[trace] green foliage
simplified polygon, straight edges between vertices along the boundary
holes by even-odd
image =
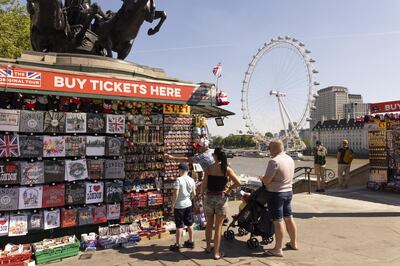
[[[265,133],[265,136],[271,138],[275,137],[274,136],[273,133],[269,132]]]
[[[16,58],[21,55],[22,51],[31,49],[30,38],[30,20],[25,7],[20,5],[19,1],[11,0],[0,0],[0,57],[7,58]]]
[[[211,138],[211,140],[213,147],[218,147],[223,145],[223,140],[224,138],[220,136],[215,136]]]
[[[212,143],[213,147],[223,146],[229,148],[246,148],[255,147],[256,144],[254,140],[252,135],[236,135],[230,134],[229,136],[224,138],[220,136],[213,137],[212,139]]]

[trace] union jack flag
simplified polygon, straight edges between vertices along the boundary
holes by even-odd
[[[9,69],[0,69],[0,77],[14,78],[18,78],[36,80],[41,80],[41,72],[21,71]]]
[[[214,66],[212,71],[215,76],[217,77],[221,77],[222,73],[222,67],[221,63],[219,63],[215,66]]]
[[[20,155],[19,142],[19,137],[16,133],[12,135],[0,135],[0,157],[19,157]]]
[[[121,134],[125,132],[125,116],[123,115],[107,115],[107,133],[110,133]]]

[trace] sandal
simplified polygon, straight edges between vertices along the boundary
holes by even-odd
[[[215,256],[214,254],[214,260],[218,260],[224,257],[226,255],[222,252],[221,251],[219,256]]]
[[[287,242],[285,245],[286,249],[289,250],[298,250],[298,248],[293,247],[290,242]]]
[[[267,257],[283,257],[283,254],[277,254],[270,251],[267,251],[263,254]]]

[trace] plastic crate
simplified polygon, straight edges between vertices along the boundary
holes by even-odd
[[[36,264],[43,264],[57,260],[78,255],[80,246],[80,242],[76,241],[75,242],[75,243],[68,244],[61,246],[60,246],[53,248],[45,249],[38,251],[35,252],[35,256]]]
[[[27,249],[27,251],[21,254],[19,254],[11,256],[0,257],[0,265],[3,266],[23,266],[24,262],[25,261],[31,259],[32,256],[31,247],[28,243],[27,245],[24,245],[24,249]]]

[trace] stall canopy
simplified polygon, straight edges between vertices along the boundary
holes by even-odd
[[[232,112],[215,106],[192,106],[192,113],[195,114],[199,114],[203,115],[208,118],[225,117],[234,115],[236,114]]]

